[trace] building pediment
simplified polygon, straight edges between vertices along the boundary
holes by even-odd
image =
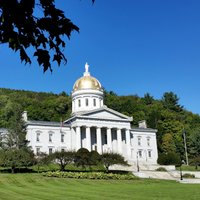
[[[108,120],[121,121],[125,121],[129,122],[132,121],[132,117],[130,117],[116,111],[105,106],[102,107],[98,109],[85,112],[79,113],[78,113],[68,120],[65,121],[65,123],[72,120],[73,119],[78,118],[89,119]]]

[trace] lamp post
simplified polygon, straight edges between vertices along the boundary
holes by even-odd
[[[181,159],[180,168],[180,180],[183,180],[182,167],[182,165],[184,161],[182,160]]]
[[[138,157],[139,151],[137,151],[137,171],[139,172],[140,171],[139,166],[139,161]]]

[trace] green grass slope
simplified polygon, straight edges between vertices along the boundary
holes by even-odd
[[[169,200],[174,199],[179,200],[196,200],[200,198],[200,185],[190,185],[182,184],[171,181],[147,180],[120,181],[106,180],[107,181],[99,180],[83,180],[51,178],[46,178],[39,174],[0,174],[0,200],[69,200],[87,200],[85,199],[92,200],[147,200]]]

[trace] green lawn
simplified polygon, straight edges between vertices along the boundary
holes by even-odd
[[[200,199],[200,185],[196,185],[182,184],[171,181],[147,180],[120,181],[96,180],[86,180],[68,179],[50,178],[44,177],[39,174],[0,174],[0,200],[66,200],[80,200],[88,199],[97,200],[99,199],[104,200],[130,200],[134,199],[139,200],[184,200],[196,200]]]
[[[192,166],[182,165],[182,167],[181,167],[183,171],[200,171],[200,167],[197,168],[197,170],[195,166]],[[180,167],[176,167],[177,170],[180,170]]]

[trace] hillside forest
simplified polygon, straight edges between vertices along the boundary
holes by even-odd
[[[160,159],[164,155],[168,155],[172,154],[181,158],[180,159],[185,161],[185,154],[183,132],[185,135],[188,153],[190,163],[195,163],[195,165],[200,165],[200,115],[192,113],[179,104],[179,99],[177,95],[172,92],[165,92],[161,99],[156,99],[147,92],[142,98],[136,95],[120,96],[111,91],[104,91],[105,96],[104,99],[104,104],[113,109],[126,115],[133,116],[132,127],[138,127],[138,122],[145,119],[149,128],[157,129],[157,140],[159,155]],[[9,128],[9,124],[11,124],[12,117],[15,113],[16,109],[23,111],[26,110],[28,113],[28,119],[32,120],[49,121],[60,121],[69,118],[71,113],[71,97],[64,92],[57,94],[52,93],[38,92],[0,88],[0,128]]]

